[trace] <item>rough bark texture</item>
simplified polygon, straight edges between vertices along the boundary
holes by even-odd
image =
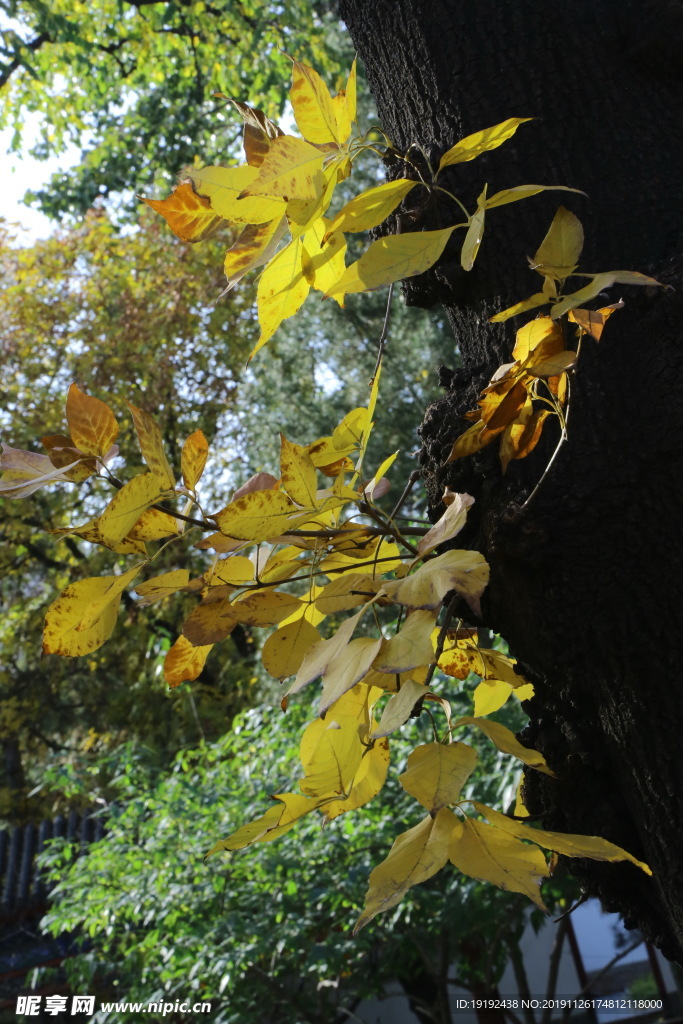
[[[476,496],[476,512],[458,546],[479,546],[493,569],[484,604],[484,623],[504,635],[536,689],[524,742],[541,749],[559,778],[531,774],[526,783],[527,804],[550,829],[603,835],[650,863],[652,880],[631,866],[581,861],[573,865],[588,890],[645,932],[672,959],[683,961],[683,755],[683,701],[681,697],[683,556],[681,542],[683,415],[683,222],[681,174],[683,163],[683,7],[678,1],[586,0],[562,5],[543,0],[341,0],[340,8],[361,58],[385,128],[400,151],[419,141],[433,160],[464,135],[512,116],[536,116],[504,147],[450,172],[449,183],[471,209],[485,181],[492,190],[527,183],[564,184],[586,190],[587,198],[568,194],[559,200],[576,212],[587,228],[582,270],[637,269],[676,287],[676,291],[613,289],[609,301],[624,297],[627,307],[614,315],[600,343],[585,342],[571,392],[570,438],[533,501],[523,508],[554,447],[553,425],[534,453],[501,475],[494,444],[475,457],[441,468],[453,441],[468,424],[461,418],[497,366],[509,356],[515,326],[487,324],[491,313],[536,291],[538,278],[526,268],[559,203],[555,192],[493,211],[475,270],[468,276],[457,268],[457,251],[447,252],[439,268],[408,283],[405,295],[412,304],[444,302],[464,368],[443,374],[447,395],[428,410],[423,427],[423,464],[435,515],[444,483]],[[453,210],[441,206],[408,211],[418,225],[439,226],[461,220]]]

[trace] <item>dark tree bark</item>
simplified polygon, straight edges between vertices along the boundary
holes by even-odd
[[[491,190],[527,183],[562,184],[586,190],[587,197],[559,194],[585,225],[586,242],[581,270],[632,269],[651,274],[679,290],[612,289],[609,302],[624,297],[627,307],[613,316],[600,344],[585,342],[572,386],[569,439],[530,505],[522,506],[542,474],[558,436],[551,425],[536,451],[501,475],[494,444],[476,456],[442,467],[453,441],[468,424],[461,418],[497,366],[508,358],[516,326],[488,324],[491,313],[536,291],[538,278],[526,267],[559,204],[556,192],[492,211],[475,270],[467,276],[457,268],[457,252],[446,252],[439,268],[409,282],[404,292],[411,304],[444,303],[464,368],[443,376],[450,390],[425,414],[422,461],[435,516],[444,484],[475,495],[474,516],[457,546],[478,546],[492,565],[483,622],[503,634],[536,689],[524,742],[541,750],[557,773],[556,781],[532,772],[526,782],[527,805],[551,829],[605,836],[651,864],[652,880],[631,866],[579,861],[572,863],[588,891],[650,937],[669,958],[683,961],[683,755],[683,700],[679,693],[683,642],[680,626],[683,556],[681,541],[683,416],[683,220],[681,173],[683,162],[683,7],[678,0],[582,0],[566,5],[537,0],[340,0],[340,8],[365,67],[384,127],[400,152],[417,142],[435,159],[462,136],[514,116],[534,116],[505,146],[451,172],[449,184],[471,208],[485,181]],[[413,210],[416,226],[442,226],[460,219],[451,208]]]

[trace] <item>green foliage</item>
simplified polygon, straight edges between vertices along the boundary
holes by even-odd
[[[228,1024],[264,1018],[292,1024],[307,1020],[332,1021],[397,978],[411,996],[416,994],[415,979],[426,972],[432,987],[444,983],[438,957],[442,946],[452,958],[460,985],[495,985],[503,970],[509,944],[518,940],[526,921],[523,898],[446,872],[419,888],[383,919],[381,927],[352,939],[350,930],[360,907],[370,867],[388,847],[397,828],[411,821],[410,801],[395,781],[360,815],[348,815],[322,829],[310,819],[275,846],[260,843],[247,854],[233,854],[225,864],[201,859],[207,840],[221,821],[227,829],[261,807],[264,789],[287,788],[295,779],[280,775],[286,762],[292,766],[306,708],[291,708],[286,716],[261,706],[241,715],[223,740],[179,755],[170,772],[155,772],[139,750],[123,748],[109,756],[111,785],[87,783],[90,794],[106,800],[107,837],[75,861],[63,840],[52,843],[43,859],[56,886],[54,904],[44,923],[55,935],[74,930],[84,944],[84,952],[66,962],[72,984],[109,999],[174,999],[188,994],[217,1001],[216,1021]],[[510,800],[516,780],[501,755],[490,755],[478,775],[478,791]],[[71,775],[51,783],[75,791],[84,785]],[[562,883],[549,894],[552,907],[564,897]],[[402,768],[411,745],[402,741],[397,753]],[[272,764],[267,778],[253,765],[256,754],[260,765]]]
[[[285,103],[281,87],[289,63],[283,51],[294,54],[301,47],[330,72],[350,59],[331,4],[321,0],[290,0],[285,14],[264,0],[164,0],[152,4],[135,0],[49,0],[9,0],[2,7],[12,20],[0,33],[0,86],[4,86],[0,126],[12,125],[16,149],[23,143],[26,114],[39,113],[43,126],[40,139],[30,150],[38,158],[61,152],[66,141],[83,147],[80,165],[53,177],[49,186],[39,191],[36,198],[47,215],[83,214],[97,198],[156,181],[162,166],[173,176],[199,152],[219,158],[237,146],[237,134],[230,114],[216,92],[249,97],[278,116]]]

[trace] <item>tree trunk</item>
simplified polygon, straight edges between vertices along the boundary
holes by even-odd
[[[499,364],[508,360],[515,329],[534,314],[501,326],[487,323],[490,314],[537,291],[539,278],[526,267],[560,203],[553,192],[492,211],[475,270],[466,276],[457,265],[457,241],[436,269],[407,283],[406,300],[415,305],[445,304],[464,368],[442,378],[450,384],[447,395],[428,410],[423,427],[423,465],[435,516],[444,484],[475,495],[474,516],[457,546],[477,546],[491,563],[491,581],[484,600],[484,623],[503,635],[536,688],[524,741],[544,752],[558,779],[528,773],[526,803],[553,830],[605,836],[650,863],[652,880],[632,866],[576,861],[572,865],[589,892],[641,930],[671,958],[683,961],[683,846],[679,839],[683,809],[683,703],[675,692],[683,644],[679,622],[683,569],[681,542],[683,414],[683,216],[680,169],[683,164],[683,8],[677,1],[586,0],[561,5],[544,0],[340,0],[340,8],[365,67],[383,125],[400,152],[419,142],[433,162],[460,137],[513,116],[532,117],[504,147],[451,170],[447,184],[473,210],[478,192],[529,183],[562,184],[585,190],[587,197],[559,194],[584,223],[586,239],[580,270],[637,269],[679,289],[612,289],[608,302],[624,297],[627,307],[614,315],[600,344],[586,338],[571,390],[569,437],[532,503],[522,506],[542,474],[558,437],[551,423],[535,453],[501,473],[495,443],[477,455],[442,468],[453,441],[469,424],[461,418]],[[436,227],[462,220],[453,207],[408,210],[415,227]]]

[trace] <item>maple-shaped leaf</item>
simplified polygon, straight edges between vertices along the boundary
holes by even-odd
[[[63,590],[61,594],[50,606],[46,614],[43,636],[43,653],[74,657],[91,653],[99,648],[110,637],[116,623],[119,604],[123,591],[140,571],[142,562],[121,575],[89,578],[72,583]]]
[[[389,909],[399,903],[410,888],[430,878],[444,866],[448,859],[448,847],[450,836],[458,820],[448,808],[442,808],[435,817],[428,815],[422,822],[405,832],[396,839],[387,858],[372,871],[365,900],[365,908],[354,929],[354,935],[379,913]]]
[[[529,897],[541,910],[546,910],[540,895],[539,882],[550,874],[545,857],[539,851],[521,842],[502,830],[467,817],[464,822],[457,822],[451,833],[448,848],[449,858],[459,870],[471,877],[491,883],[504,890],[521,893]]]
[[[162,215],[175,235],[184,242],[199,242],[210,236],[221,223],[221,216],[212,207],[209,199],[196,193],[190,180],[176,186],[170,196],[162,200],[149,199],[141,195],[137,197],[157,212]]]

